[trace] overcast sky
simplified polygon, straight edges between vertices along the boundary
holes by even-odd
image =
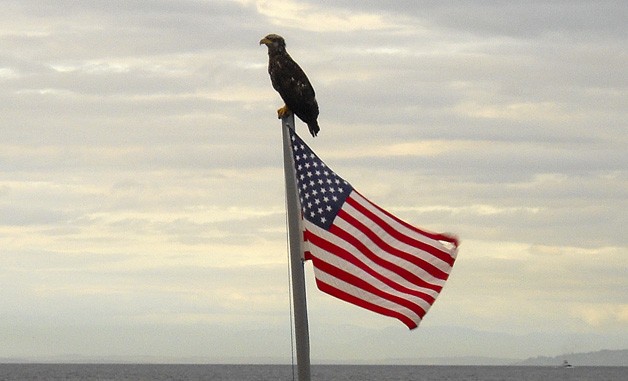
[[[266,48],[258,41],[269,32],[284,35],[290,53],[306,72],[318,92],[320,135],[313,139],[301,122],[296,129],[330,167],[373,201],[411,223],[430,230],[453,232],[461,238],[461,247],[449,282],[419,328],[411,332],[401,323],[331,298],[315,289],[311,265],[306,266],[313,361],[377,361],[388,358],[484,355],[515,358],[628,347],[628,71],[628,4],[624,1],[339,1],[326,3],[297,1],[133,1],[64,1],[3,0],[0,10],[0,358],[78,354],[86,356],[157,356],[290,361],[290,324],[280,121],[275,118],[282,101],[269,83]]]

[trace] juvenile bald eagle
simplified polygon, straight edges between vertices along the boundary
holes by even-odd
[[[264,44],[268,47],[269,61],[268,69],[270,76],[273,88],[279,93],[285,104],[283,107],[278,110],[278,117],[282,118],[290,112],[292,112],[308,125],[308,128],[312,136],[316,136],[320,129],[318,125],[317,119],[319,112],[318,104],[315,98],[315,92],[306,75],[296,62],[289,55],[286,50],[285,40],[281,36],[274,34],[269,34],[260,41],[260,45]]]

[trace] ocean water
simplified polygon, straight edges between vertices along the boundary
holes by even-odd
[[[124,381],[159,380],[173,380],[186,381],[191,380],[240,381],[293,380],[293,368],[288,365],[205,365],[103,364],[0,364],[0,380],[51,380],[79,380],[83,381],[98,380]],[[490,381],[628,381],[628,367],[576,367],[569,369],[548,367],[472,366],[400,366],[336,365],[312,365],[312,381],[450,381],[467,380]]]

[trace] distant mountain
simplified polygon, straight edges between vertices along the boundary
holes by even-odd
[[[435,357],[413,358],[384,359],[378,363],[389,365],[422,365],[445,366],[506,366],[511,365],[517,361],[516,359],[491,357],[465,356],[458,357]]]
[[[628,366],[628,349],[623,350],[603,350],[595,352],[581,353],[571,353],[553,357],[549,357],[541,356],[527,359],[516,364],[516,365],[535,366],[560,366],[565,360],[574,366]]]
[[[520,335],[450,326],[424,326],[410,332],[394,327],[375,329],[345,325],[325,326],[327,333],[317,332],[317,328],[311,329],[312,347],[312,362],[322,364],[348,363],[353,364],[396,364],[419,365],[513,365],[533,356],[555,356],[568,350],[584,352],[599,348],[617,349],[626,348],[625,344],[628,340],[628,335],[614,337],[595,334],[577,334],[556,332],[532,333]],[[565,359],[572,361],[570,356],[565,358],[561,355],[550,359],[545,365],[560,365]],[[332,341],[314,339],[331,334],[337,338]],[[587,347],[579,347],[576,343],[587,343]],[[623,365],[628,366],[628,361],[624,361]]]
[[[611,350],[588,353],[568,354],[552,357],[530,357],[535,356],[553,356],[569,350],[582,352],[600,348],[626,348],[628,335],[555,333],[531,333],[520,335],[450,326],[432,326],[428,324],[410,332],[404,327],[369,328],[339,324],[331,325],[318,323],[310,326],[312,364],[394,364],[417,365],[527,365],[560,366],[565,359],[575,366],[597,365],[628,366],[628,350]],[[182,326],[176,330],[168,331],[163,339],[187,344],[169,350],[145,345],[154,334],[152,326],[141,326],[121,332],[114,328],[104,331],[103,335],[124,335],[134,345],[117,353],[106,354],[96,353],[86,350],[77,354],[63,350],[69,348],[73,351],[75,347],[88,348],[82,344],[83,336],[52,353],[37,353],[17,355],[1,353],[0,362],[23,362],[170,363],[251,363],[290,364],[290,342],[285,327],[257,327],[250,329],[210,329],[201,324],[192,326]],[[65,335],[55,336],[57,341],[65,341]],[[325,340],[332,335],[335,340]],[[57,332],[45,332],[53,336]],[[586,347],[577,344],[586,342]]]
[[[551,366],[556,367],[561,366],[565,360],[575,367],[582,366],[623,366],[628,367],[628,349],[624,350],[606,350],[584,353],[571,353],[553,357],[540,356],[521,361],[507,358],[466,356],[454,357],[391,358],[374,361],[362,361],[314,360],[313,364],[326,364],[403,365],[492,366]],[[244,357],[238,358],[181,357],[147,356],[96,356],[92,357],[79,355],[61,355],[57,356],[21,358],[13,357],[0,357],[0,364],[5,363],[119,363],[174,364],[289,364],[282,358],[263,357],[255,358]]]

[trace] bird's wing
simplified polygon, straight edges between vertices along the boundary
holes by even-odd
[[[275,62],[271,66],[271,76],[273,87],[277,90],[288,107],[292,109],[297,108],[299,104],[307,103],[315,98],[315,92],[306,75],[296,62],[286,54],[276,58]]]

